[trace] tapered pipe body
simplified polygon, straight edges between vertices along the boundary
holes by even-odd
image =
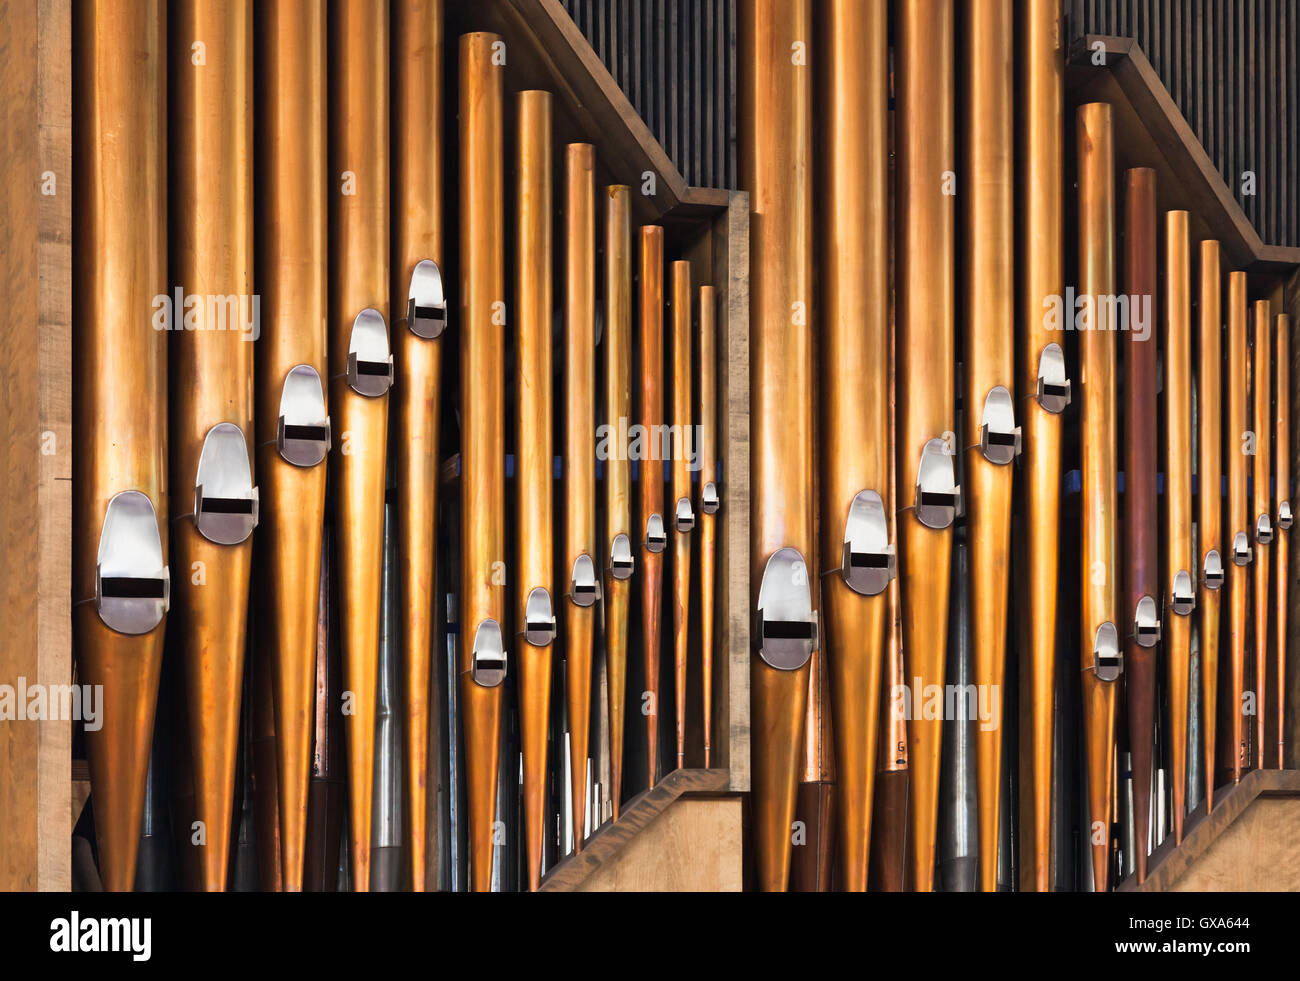
[[[638,540],[631,521],[631,465],[621,442],[604,456],[605,523],[605,550],[604,559],[606,660],[612,816],[616,821],[621,811],[628,639],[631,581],[636,551],[631,544]],[[605,194],[604,420],[610,440],[631,422],[632,252],[630,217],[630,188],[625,185],[610,185]]]
[[[1138,881],[1145,881],[1150,837],[1155,735],[1157,647],[1159,618],[1166,615],[1160,587],[1157,432],[1158,341],[1153,322],[1147,322],[1144,331],[1132,329],[1119,333],[1125,356],[1123,395],[1125,416],[1124,437],[1125,506],[1124,561],[1122,576],[1126,707],[1131,764],[1135,867]],[[1137,167],[1125,174],[1123,285],[1130,302],[1130,317],[1146,308],[1154,313],[1156,307],[1158,246],[1155,170]]]
[[[1204,240],[1200,245],[1198,324],[1199,370],[1197,380],[1198,434],[1198,496],[1199,566],[1194,575],[1201,583],[1198,597],[1199,611],[1202,710],[1201,718],[1207,813],[1213,809],[1215,781],[1219,662],[1223,573],[1230,562],[1223,532],[1223,504],[1221,490],[1223,471],[1222,442],[1223,425],[1222,352],[1222,314],[1220,248],[1218,241]],[[1218,569],[1217,576],[1205,573]]]
[[[1290,614],[1289,597],[1289,529],[1292,520],[1290,495],[1291,479],[1290,456],[1290,395],[1291,377],[1290,354],[1290,316],[1280,313],[1276,318],[1275,371],[1276,456],[1275,501],[1276,568],[1274,577],[1276,590],[1275,627],[1277,642],[1275,657],[1276,668],[1275,683],[1276,765],[1280,770],[1285,767],[1284,747],[1286,675],[1288,626]],[[1261,701],[1261,713],[1267,711]]]
[[[1232,743],[1230,753],[1234,785],[1239,782],[1247,761],[1247,749],[1244,711],[1247,617],[1249,586],[1247,569],[1253,554],[1253,532],[1249,516],[1250,506],[1247,496],[1249,455],[1247,414],[1249,403],[1249,386],[1247,352],[1247,281],[1245,272],[1232,271],[1228,277],[1228,373],[1224,451],[1228,464],[1227,540],[1231,561],[1228,565],[1228,583],[1231,692]]]
[[[251,457],[253,433],[253,331],[219,329],[206,298],[239,297],[250,311],[253,283],[252,85],[252,8],[248,0],[213,2],[188,1],[170,8],[174,57],[171,93],[171,270],[175,286],[205,303],[200,329],[178,331],[170,337],[173,564],[180,570],[174,594],[189,706],[196,810],[207,836],[198,859],[202,889],[219,892],[225,888],[233,804],[252,541],[220,545],[200,532],[196,509],[200,459],[210,429],[224,422],[238,427],[244,453]],[[200,52],[191,48],[197,38],[204,45]]]
[[[418,262],[433,261],[442,273],[447,265],[443,233],[443,5],[441,0],[400,0],[392,4],[392,238],[390,304],[396,385],[392,397],[396,490],[397,583],[400,630],[401,715],[404,750],[404,830],[411,889],[424,892],[430,773],[429,755],[431,658],[435,640],[435,562],[441,392],[442,339],[419,336],[408,321],[412,277]]]
[[[461,637],[459,669],[467,780],[471,887],[476,891],[489,891],[492,877],[503,693],[501,678],[475,672],[475,647],[491,655],[492,623],[500,630],[505,614],[504,537],[504,260],[502,102],[504,67],[496,34],[470,33],[460,38],[460,287],[461,483],[462,563],[458,611]]]
[[[1274,368],[1272,354],[1274,326],[1269,300],[1255,301],[1253,325],[1254,336],[1252,381],[1254,450],[1250,520],[1255,551],[1252,629],[1255,651],[1255,707],[1257,723],[1255,743],[1255,766],[1263,768],[1270,737],[1276,741],[1276,735],[1270,732],[1268,660],[1269,623],[1273,598],[1270,591],[1270,568],[1273,551],[1272,462],[1272,443],[1274,424],[1271,395]]]
[[[791,568],[802,568],[805,590],[813,551],[812,394],[812,187],[810,170],[812,143],[810,42],[811,0],[758,0],[741,5],[739,30],[741,81],[739,87],[742,186],[749,191],[753,218],[751,244],[751,482],[752,488],[751,587],[756,611],[766,563],[781,549],[792,549]],[[784,890],[788,887],[791,857],[791,826],[804,743],[803,737],[808,694],[808,661],[788,669],[772,666],[758,649],[751,654],[752,810],[757,884],[763,890]]]
[[[670,465],[671,502],[674,550],[673,573],[673,594],[676,766],[682,769],[686,764],[688,635],[691,586],[692,533],[696,520],[690,467],[692,455],[696,449],[692,424],[692,305],[691,264],[680,259],[671,264],[671,341],[670,358],[672,366],[671,408],[669,422],[672,441]]]
[[[78,445],[73,453],[72,618],[79,684],[102,685],[102,727],[85,733],[93,793],[100,880],[107,891],[128,891],[134,884],[163,647],[165,617],[143,634],[114,631],[101,617],[94,602],[97,556],[108,503],[119,493],[135,490],[147,497],[154,514],[162,563],[168,554],[167,445],[167,332],[149,329],[154,296],[167,293],[166,10],[160,2],[106,5],[79,0],[73,10],[73,176],[79,218],[73,256],[74,422]]]
[[[862,4],[845,0],[820,0],[818,32],[824,103],[818,192],[823,340],[821,371],[821,551],[823,568],[834,568],[843,554],[851,508],[860,491],[872,491],[887,503],[889,478],[889,411],[888,64],[886,4]],[[867,886],[883,663],[890,592],[862,595],[850,586],[841,568],[822,578],[822,600],[826,626],[825,650],[833,708],[839,797],[838,850],[843,889],[864,892]]]
[[[564,607],[574,849],[581,852],[587,817],[587,775],[596,605],[593,584],[598,583],[595,517],[595,296],[595,150],[591,144],[575,143],[566,147],[565,197],[566,235],[565,282],[565,379],[566,401],[564,448],[565,498],[566,504],[564,570],[570,574]]]
[[[701,651],[703,766],[710,769],[712,761],[712,690],[715,632],[715,583],[717,563],[717,532],[720,495],[717,457],[716,318],[717,297],[714,287],[706,285],[699,288],[698,335],[699,364],[698,443],[698,498],[695,506],[700,529],[699,546],[700,647]]]
[[[331,454],[331,483],[335,509],[341,645],[344,689],[352,695],[344,715],[350,807],[350,855],[353,889],[369,890],[378,657],[380,641],[384,505],[387,461],[388,393],[363,394],[350,384],[348,368],[357,317],[369,308],[383,317],[383,351],[388,349],[389,251],[389,54],[388,5],[370,0],[336,0],[329,12],[331,74],[330,111],[330,180],[340,184],[330,188],[330,402],[339,439]]]
[[[546,798],[547,739],[550,716],[553,624],[535,634],[528,626],[528,604],[534,590],[544,590],[548,617],[554,617],[553,513],[552,268],[552,177],[551,95],[531,89],[516,96],[517,144],[516,284],[517,418],[518,448],[517,454],[519,559],[515,602],[517,622],[525,627],[519,648],[520,729],[523,755],[524,843],[530,890],[539,886],[542,865]]]
[[[1117,483],[1114,307],[1097,299],[1114,296],[1115,193],[1111,106],[1100,102],[1081,105],[1077,114],[1078,182],[1079,186],[1078,245],[1080,293],[1091,307],[1086,329],[1080,333],[1080,357],[1082,452],[1081,648],[1088,826],[1094,891],[1109,890],[1110,831],[1114,810],[1114,775],[1117,674],[1107,681],[1098,634],[1117,630],[1117,584],[1116,521]]]

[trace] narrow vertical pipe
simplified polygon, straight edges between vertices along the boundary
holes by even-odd
[[[1058,0],[1018,0],[1022,45],[1019,61],[1019,239],[1022,275],[1018,297],[1020,386],[1025,448],[1021,464],[1025,506],[1025,601],[1022,606],[1023,636],[1020,669],[1029,698],[1029,724],[1025,733],[1030,777],[1021,791],[1030,799],[1022,840],[1030,841],[1022,879],[1026,887],[1039,891],[1051,889],[1052,777],[1059,541],[1062,411],[1069,395],[1059,336],[1044,319],[1047,304],[1064,293],[1063,254],[1064,132],[1064,42]],[[1066,391],[1060,399],[1041,387],[1046,382]],[[1058,358],[1060,371],[1048,376],[1043,370]]]
[[[565,200],[566,238],[565,287],[565,379],[566,401],[564,457],[566,515],[564,569],[570,573],[565,606],[565,654],[569,725],[574,851],[582,850],[587,814],[587,783],[596,602],[599,594],[595,521],[595,455],[593,445],[595,430],[595,148],[589,143],[572,143],[566,147]]]
[[[350,808],[348,827],[353,889],[369,890],[377,679],[380,635],[384,505],[387,461],[388,389],[393,379],[386,311],[389,299],[389,89],[388,4],[372,0],[335,0],[329,12],[330,91],[330,402],[340,437],[332,453],[331,485],[335,508],[343,683],[351,698],[344,716]]]
[[[257,40],[261,78],[257,150],[261,219],[257,224],[258,286],[263,302],[263,337],[257,359],[257,460],[266,508],[255,546],[265,583],[260,591],[259,655],[272,659],[282,876],[285,891],[301,891],[311,762],[316,639],[327,467],[323,460],[329,439],[327,415],[299,411],[296,386],[326,409],[327,296],[326,275],[326,14],[324,6],[275,0],[258,7]],[[326,424],[303,456],[279,436],[282,418],[286,425]]]
[[[167,295],[166,10],[153,0],[110,5],[80,0],[73,6],[73,170],[79,225],[73,240],[73,341],[75,385],[72,394],[77,445],[73,453],[72,620],[79,683],[102,686],[102,726],[85,734],[93,790],[100,880],[107,891],[129,891],[134,885],[161,666],[166,604],[155,600],[131,632],[113,628],[95,603],[97,568],[105,565],[100,542],[111,501],[127,491],[141,496],[125,498],[151,510],[157,569],[136,569],[138,576],[152,573],[160,590],[167,581],[167,332],[148,328],[156,295]]]
[[[1201,591],[1199,608],[1202,705],[1202,727],[1206,809],[1208,814],[1213,808],[1215,786],[1219,659],[1221,628],[1222,589],[1226,558],[1222,518],[1222,332],[1220,245],[1216,240],[1204,240],[1200,245],[1199,320],[1199,371],[1197,383],[1198,429],[1198,458],[1200,566]]]
[[[1253,557],[1249,527],[1247,417],[1249,402],[1249,383],[1247,353],[1247,281],[1245,272],[1233,271],[1228,276],[1228,355],[1227,418],[1223,450],[1228,460],[1228,533],[1231,538],[1232,564],[1228,571],[1232,689],[1230,693],[1232,725],[1231,767],[1234,784],[1238,783],[1246,763],[1246,739],[1244,715],[1245,669],[1249,583],[1246,569]]]
[[[334,558],[334,537],[331,526],[327,525],[323,538],[317,620],[313,630],[315,650],[311,780],[309,786],[303,869],[303,891],[333,891],[337,890],[345,790],[340,757],[342,736],[341,666],[337,624],[337,567]]]
[[[1253,464],[1251,521],[1256,548],[1253,587],[1254,607],[1251,627],[1255,644],[1255,716],[1256,720],[1255,763],[1258,768],[1263,768],[1268,735],[1268,640],[1272,598],[1270,594],[1270,562],[1273,536],[1271,483],[1272,479],[1272,437],[1274,425],[1271,396],[1273,368],[1272,345],[1274,326],[1269,300],[1257,300],[1254,305],[1253,333],[1254,357],[1252,377],[1254,453]]]
[[[699,406],[698,410],[699,442],[698,472],[700,539],[700,644],[701,648],[703,767],[711,768],[713,674],[715,631],[715,593],[717,530],[717,513],[720,507],[717,450],[717,389],[716,318],[717,298],[714,286],[700,286],[698,323],[699,375]]]
[[[889,344],[888,85],[887,6],[882,3],[864,5],[848,0],[819,0],[819,40],[825,115],[819,174],[821,305],[824,321],[821,373],[822,407],[820,422],[824,459],[821,486],[821,550],[826,566],[840,559],[841,567],[823,580],[822,595],[827,628],[826,651],[834,716],[840,803],[838,831],[840,881],[847,892],[867,889],[883,666],[894,559],[888,524],[890,348]],[[863,576],[859,570],[882,568],[885,575]]]
[[[402,736],[404,747],[404,804],[406,855],[412,891],[425,891],[429,792],[431,763],[429,758],[431,659],[435,642],[436,544],[443,329],[447,321],[443,271],[447,260],[443,231],[443,0],[400,0],[392,4],[392,241],[390,301],[396,384],[392,394],[399,619]]]
[[[1115,190],[1111,106],[1103,103],[1087,103],[1077,112],[1077,135],[1079,187],[1078,248],[1080,291],[1087,313],[1086,329],[1080,333],[1080,355],[1082,456],[1081,649],[1087,797],[1093,887],[1098,893],[1109,889],[1111,823],[1114,812],[1114,779],[1117,682],[1122,665],[1116,623],[1117,599],[1116,525],[1117,483],[1114,306],[1104,300],[1114,295]]]
[[[376,732],[370,890],[377,892],[395,892],[401,889],[404,875],[402,786],[403,782],[402,738],[399,730],[400,694],[398,677],[401,667],[398,645],[398,607],[396,519],[395,507],[391,500],[384,507],[383,561],[381,583],[381,633],[377,673]]]
[[[474,891],[489,891],[492,880],[502,708],[506,650],[501,631],[505,613],[504,538],[504,254],[502,98],[504,79],[501,37],[487,33],[469,33],[459,39],[461,338],[461,574],[458,616],[461,640],[459,670],[467,781],[470,881]]]
[[[241,310],[251,310],[253,287],[252,72],[252,7],[248,0],[189,0],[171,7],[171,38],[175,57],[170,94],[171,188],[171,270],[177,287],[204,307],[195,329],[178,331],[171,337],[171,462],[173,558],[185,574],[177,578],[176,600],[191,731],[197,816],[206,833],[199,859],[201,887],[208,891],[224,891],[231,834],[252,545],[249,538],[257,513],[251,463],[253,411],[253,329],[228,329],[239,314],[225,301],[234,296]],[[228,515],[203,509],[203,484],[210,498],[224,497],[250,510],[229,516],[230,534],[216,528]]]
[[[621,811],[627,658],[631,580],[635,561],[630,507],[631,465],[620,435],[617,444],[604,458],[606,521],[605,589],[605,622],[612,816],[617,821]],[[631,426],[631,330],[632,316],[630,190],[625,184],[606,187],[604,356],[605,360],[605,420],[611,440]]]
[[[954,472],[955,298],[954,8],[951,0],[918,0],[897,6],[896,182],[898,371],[899,437],[898,441],[900,582],[903,608],[903,645],[910,690],[944,684],[953,521],[961,503]],[[908,871],[912,887],[919,892],[932,890],[936,838],[942,719],[917,718],[914,711],[908,729],[910,770]],[[927,498],[939,502],[928,517]]]
[[[1276,591],[1276,710],[1277,768],[1284,769],[1285,704],[1288,625],[1291,614],[1289,603],[1289,532],[1292,522],[1290,498],[1291,477],[1290,456],[1290,316],[1280,313],[1276,318],[1275,382],[1276,454],[1275,492],[1276,496],[1276,531],[1277,539],[1275,579]],[[1266,710],[1261,702],[1261,713]]]
[[[673,442],[670,465],[674,543],[674,605],[673,609],[676,753],[676,767],[683,768],[686,762],[688,635],[691,579],[691,531],[696,527],[691,482],[691,454],[695,446],[692,424],[692,361],[691,352],[692,298],[690,261],[678,260],[671,264],[671,339],[672,383],[670,433],[681,433]]]
[[[818,643],[808,564],[813,552],[812,395],[812,184],[810,170],[812,140],[810,56],[812,0],[757,0],[740,5],[740,137],[742,186],[749,191],[754,221],[751,242],[751,305],[754,327],[751,343],[752,483],[753,499],[751,587],[760,627],[751,661],[752,803],[757,885],[766,891],[784,891],[789,884],[792,822],[802,752],[811,655]]]
[[[1166,571],[1164,589],[1167,690],[1170,718],[1169,727],[1171,800],[1175,844],[1181,844],[1186,805],[1191,628],[1195,599],[1192,532],[1191,323],[1189,216],[1186,211],[1168,211],[1165,216],[1164,322],[1165,326],[1164,432]]]
[[[519,705],[522,748],[525,840],[524,851],[530,890],[539,887],[542,868],[546,809],[547,734],[550,718],[552,643],[555,635],[553,537],[552,263],[553,166],[552,161],[552,97],[547,91],[527,90],[516,95],[517,143],[516,267],[517,459],[519,563],[517,576],[516,613],[522,632],[519,657]]]

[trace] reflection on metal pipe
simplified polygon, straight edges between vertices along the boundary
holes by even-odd
[[[1276,592],[1276,714],[1277,768],[1285,768],[1285,706],[1289,607],[1289,532],[1292,522],[1290,495],[1291,484],[1290,463],[1290,394],[1291,376],[1290,353],[1290,316],[1280,313],[1276,318],[1275,382],[1276,454],[1276,570],[1275,574]],[[1266,713],[1266,707],[1261,700],[1260,713]]]
[[[1199,576],[1202,584],[1199,601],[1200,646],[1204,785],[1207,814],[1213,809],[1215,780],[1221,610],[1227,555],[1222,522],[1222,342],[1220,248],[1218,241],[1206,240],[1200,244],[1199,327],[1199,372],[1197,381],[1198,433],[1198,477],[1199,491],[1198,528],[1200,544]]]
[[[401,889],[404,868],[402,812],[403,766],[399,674],[401,667],[398,640],[397,550],[394,508],[392,504],[385,504],[385,514],[381,594],[382,614],[377,683],[374,790],[371,842],[372,859],[370,887],[375,892],[392,892]]]
[[[1254,355],[1252,378],[1253,402],[1253,500],[1249,516],[1255,550],[1253,598],[1254,608],[1251,626],[1255,644],[1255,766],[1264,768],[1268,739],[1268,677],[1269,625],[1272,603],[1270,591],[1270,573],[1273,533],[1272,520],[1274,512],[1271,495],[1273,418],[1271,388],[1273,370],[1272,347],[1274,327],[1269,300],[1259,300],[1254,303],[1253,331]]]
[[[718,513],[721,506],[721,494],[717,455],[718,410],[716,382],[717,365],[716,342],[716,317],[717,299],[714,286],[700,286],[698,327],[699,339],[699,487],[698,509],[700,526],[700,628],[702,691],[703,767],[709,769],[712,762],[712,691],[715,633],[715,583]]]
[[[307,797],[303,870],[303,889],[307,891],[335,891],[337,885],[346,790],[342,754],[342,673],[337,624],[337,589],[332,527],[327,525],[322,537],[317,619],[312,632],[314,639],[314,685],[311,771]]]
[[[1228,546],[1232,563],[1228,567],[1229,628],[1232,685],[1229,710],[1232,720],[1231,769],[1235,785],[1248,762],[1244,712],[1247,615],[1249,587],[1246,569],[1253,557],[1247,494],[1247,418],[1249,385],[1247,355],[1247,282],[1245,272],[1233,271],[1228,276],[1228,358],[1227,415],[1224,449],[1228,462]]]
[[[947,892],[972,892],[983,887],[979,834],[980,792],[977,788],[977,763],[973,751],[977,748],[976,716],[964,710],[975,707],[960,698],[957,703],[965,708],[955,717],[945,719],[940,798],[940,839],[937,849],[937,889]],[[972,611],[970,597],[973,586],[966,535],[959,530],[954,541],[950,607],[947,676],[958,692],[973,690]],[[998,869],[996,859],[998,841],[995,835],[993,872],[995,888]],[[999,796],[1000,787],[993,791]]]
[[[671,346],[672,380],[670,433],[680,433],[671,446],[671,504],[674,550],[674,605],[673,609],[676,753],[676,766],[682,769],[686,764],[686,737],[688,633],[691,577],[691,533],[697,523],[691,485],[691,454],[696,449],[691,419],[691,333],[692,311],[691,266],[686,260],[673,261],[671,273]]]

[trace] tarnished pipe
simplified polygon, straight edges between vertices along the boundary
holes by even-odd
[[[1231,768],[1234,784],[1238,783],[1246,763],[1247,749],[1243,700],[1245,692],[1245,669],[1249,584],[1246,569],[1253,557],[1247,491],[1247,412],[1249,404],[1249,384],[1247,354],[1247,281],[1245,272],[1233,271],[1228,276],[1228,359],[1227,418],[1223,449],[1228,460],[1228,533],[1231,564],[1228,569],[1232,689],[1230,693],[1232,724]]]
[[[1222,521],[1222,322],[1220,246],[1216,240],[1204,240],[1200,246],[1199,321],[1199,372],[1197,382],[1198,429],[1198,458],[1200,566],[1197,574],[1203,587],[1199,599],[1202,712],[1201,719],[1204,755],[1206,813],[1213,809],[1215,783],[1219,653],[1220,647],[1222,591],[1227,560]]]
[[[1276,316],[1275,384],[1276,442],[1276,518],[1275,523],[1277,540],[1275,581],[1276,585],[1276,682],[1277,768],[1285,768],[1284,756],[1285,708],[1288,624],[1291,613],[1289,602],[1289,529],[1292,523],[1290,496],[1291,486],[1290,447],[1290,388],[1291,384],[1290,349],[1290,317],[1284,313]],[[1261,701],[1261,714],[1266,709]]]
[[[671,345],[672,379],[670,430],[672,437],[670,469],[674,555],[673,568],[674,602],[673,614],[675,699],[676,767],[683,768],[686,764],[688,635],[691,579],[691,536],[696,520],[691,483],[691,454],[697,449],[692,424],[692,359],[691,354],[692,298],[690,261],[678,260],[671,264]]]
[[[1253,396],[1253,459],[1252,502],[1250,517],[1255,550],[1253,598],[1254,608],[1251,627],[1255,645],[1255,714],[1256,721],[1255,766],[1263,769],[1268,739],[1268,679],[1269,623],[1273,598],[1270,594],[1270,570],[1273,538],[1271,485],[1272,477],[1272,438],[1275,419],[1272,413],[1271,391],[1273,370],[1272,345],[1274,326],[1269,300],[1259,300],[1254,303],[1252,388]]]

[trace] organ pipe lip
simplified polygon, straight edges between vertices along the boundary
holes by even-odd
[[[1174,613],[1180,616],[1189,616],[1195,607],[1195,594],[1191,575],[1189,571],[1184,569],[1177,572],[1174,576],[1171,597],[1171,606]]]
[[[377,397],[387,393],[394,380],[393,358],[390,350],[387,326],[382,314],[369,306],[355,316],[350,336],[347,369],[347,380],[350,387],[359,394],[368,397]]]
[[[662,516],[656,511],[647,518],[644,543],[646,550],[652,553],[661,553],[666,546],[667,539]]]
[[[295,466],[307,468],[317,465],[324,460],[331,445],[330,421],[326,409],[323,387],[319,373],[311,365],[297,364],[286,374],[281,395],[277,437],[277,448],[282,458]]]
[[[1256,541],[1259,545],[1266,546],[1272,543],[1273,537],[1273,531],[1271,521],[1267,512],[1263,512],[1258,515],[1256,525]]]
[[[447,307],[442,275],[437,263],[429,259],[424,259],[416,264],[412,273],[409,288],[406,320],[408,329],[417,336],[426,339],[434,339],[442,335],[447,325]]]
[[[1283,500],[1278,503],[1277,519],[1276,522],[1277,528],[1284,531],[1289,529],[1292,524],[1292,513],[1291,506],[1288,500]]]
[[[842,555],[841,573],[847,586],[862,596],[874,596],[883,592],[896,574],[896,559],[895,546],[889,543],[887,518],[881,495],[873,490],[862,490],[857,493],[850,505],[846,521]]]
[[[600,597],[600,587],[595,565],[588,553],[581,553],[575,560],[572,568],[570,597],[576,606],[586,608],[593,606]]]
[[[1215,549],[1211,549],[1205,554],[1204,567],[1204,584],[1207,589],[1216,590],[1222,586],[1225,577],[1221,554]]]
[[[525,608],[525,625],[524,638],[527,643],[536,647],[544,647],[551,643],[557,632],[556,621],[549,591],[542,587],[536,587],[529,592]]]
[[[758,595],[756,633],[759,655],[770,666],[779,670],[797,670],[807,663],[818,646],[818,618],[812,607],[812,595],[806,564],[800,552],[792,547],[782,547],[772,554],[765,565]]]
[[[720,508],[720,498],[718,488],[714,481],[707,481],[704,485],[701,494],[701,510],[703,514],[710,515],[717,513]]]
[[[927,527],[940,530],[948,528],[962,511],[962,499],[961,488],[956,484],[954,459],[943,439],[931,438],[924,444],[919,464],[915,492],[915,509],[918,520]]]
[[[626,534],[620,533],[614,537],[611,543],[610,554],[610,571],[613,578],[620,581],[630,579],[633,573],[634,565],[634,558],[629,538]]]
[[[136,635],[148,633],[158,626],[169,608],[170,586],[169,570],[164,559],[156,513],[150,498],[139,490],[127,490],[117,494],[108,502],[99,540],[95,577],[95,598],[96,610],[102,622],[111,629],[123,634]]]
[[[1253,555],[1252,549],[1249,543],[1248,534],[1244,531],[1238,531],[1234,537],[1233,546],[1233,562],[1238,566],[1246,566],[1252,561]]]
[[[1119,649],[1117,632],[1113,623],[1105,620],[1097,629],[1094,646],[1092,668],[1099,680],[1108,682],[1115,681],[1122,671],[1122,655]]]
[[[1010,464],[1021,452],[1021,428],[1015,425],[1013,399],[1007,387],[999,385],[990,389],[984,403],[980,439],[980,449],[988,461],[998,465]]]
[[[1139,600],[1136,607],[1134,622],[1134,633],[1137,644],[1144,648],[1152,648],[1159,642],[1161,635],[1161,622],[1159,618],[1155,599],[1149,595],[1144,595]]]
[[[495,687],[501,684],[506,676],[507,665],[501,630],[498,622],[490,618],[481,621],[476,630],[472,652],[471,667],[472,681],[483,687]]]
[[[684,496],[677,501],[675,519],[676,530],[680,533],[689,533],[695,527],[695,515],[690,499]]]
[[[1054,414],[1060,414],[1070,404],[1072,396],[1071,383],[1066,376],[1064,353],[1059,344],[1053,342],[1045,346],[1040,355],[1036,392],[1036,398],[1039,404],[1044,410]]]
[[[253,485],[247,446],[242,429],[233,423],[223,422],[212,427],[206,435],[197,466],[194,493],[194,522],[197,529],[205,538],[217,544],[236,545],[246,540],[259,522],[259,490]]]

